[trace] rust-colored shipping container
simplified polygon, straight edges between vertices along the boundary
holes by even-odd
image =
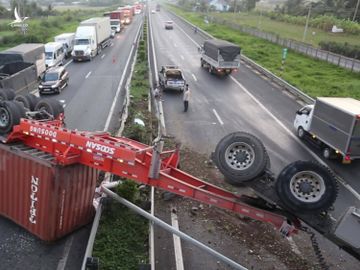
[[[68,166],[61,166],[54,163],[54,159],[51,155],[35,149],[19,144],[8,145],[0,144],[0,214],[10,219],[41,239],[47,241],[52,241],[58,239],[91,221],[93,217],[94,211],[92,203],[97,177],[97,170],[79,164]]]

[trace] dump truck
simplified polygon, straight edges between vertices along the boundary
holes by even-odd
[[[36,69],[36,73],[39,78],[42,76],[46,69],[45,60],[45,49],[44,44],[36,43],[24,43],[17,46],[8,49],[0,53],[0,58],[2,62],[6,61],[6,64],[18,62],[22,62],[34,64]]]
[[[201,67],[203,67],[209,71],[209,73],[220,75],[228,75],[235,71],[239,70],[240,64],[240,59],[241,49],[238,45],[231,43],[227,41],[216,39],[212,39],[210,40],[206,40],[203,45],[200,49],[201,55]]]
[[[111,41],[110,39],[111,33],[110,17],[95,17],[81,22],[76,31],[75,36],[75,43],[72,55],[74,61],[80,61],[87,60],[91,61],[93,57],[100,53],[102,49],[110,45]]]
[[[305,106],[296,112],[296,116],[294,122],[294,126],[297,132],[297,136],[302,139],[308,139],[321,148],[322,156],[327,159],[332,159],[341,157],[343,163],[350,163],[352,160],[360,158],[360,101],[352,98],[330,97],[318,97],[314,104]]]

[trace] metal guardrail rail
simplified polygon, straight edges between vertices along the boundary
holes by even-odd
[[[314,103],[314,99],[299,89],[293,86],[281,78],[277,76],[265,68],[258,64],[254,61],[242,54],[241,56],[241,60],[242,60],[247,64],[261,73],[270,79],[274,82],[283,87],[292,94],[308,104],[310,104]],[[183,21],[189,25],[193,28],[197,27],[198,31],[198,35],[199,34],[205,38],[203,39],[215,39],[215,37],[201,29],[187,20],[182,17],[179,16],[173,12],[169,10],[168,10],[172,15],[178,18]]]

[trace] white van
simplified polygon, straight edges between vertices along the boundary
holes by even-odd
[[[62,43],[58,42],[50,42],[46,44],[45,45],[45,63],[47,68],[52,67],[60,65],[64,65],[63,64],[65,57],[65,53],[64,48]]]
[[[71,56],[71,53],[73,49],[74,45],[74,43],[75,33],[64,33],[54,37],[54,41],[57,42],[59,42],[63,44],[65,52],[65,57],[67,57]]]

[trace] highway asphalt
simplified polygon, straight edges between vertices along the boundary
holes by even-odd
[[[182,94],[168,91],[163,94],[163,104],[167,131],[168,135],[172,135],[184,145],[198,152],[210,155],[221,138],[231,132],[238,131],[246,131],[259,137],[264,144],[270,156],[272,170],[276,175],[288,164],[297,160],[309,160],[325,162],[347,185],[339,184],[339,194],[332,215],[337,218],[350,206],[360,207],[359,195],[360,191],[360,172],[359,167],[360,161],[356,161],[349,165],[343,165],[335,161],[321,160],[320,152],[311,145],[307,145],[296,137],[293,125],[296,110],[304,104],[243,63],[239,71],[227,78],[219,78],[210,74],[200,66],[200,55],[197,48],[204,40],[203,36],[194,33],[191,27],[163,9],[160,13],[151,14],[158,66],[170,64],[179,66],[183,71],[191,90],[191,97],[188,113],[183,112]],[[175,23],[173,30],[164,30],[164,21],[172,19]],[[332,251],[336,257],[337,248],[327,244]],[[190,269],[200,269],[196,260]],[[199,257],[198,261],[203,261]]]
[[[142,16],[135,16],[132,24],[128,26],[112,40],[112,45],[104,50],[90,62],[83,62],[75,63],[70,61],[65,65],[70,74],[70,83],[59,95],[48,95],[59,100],[65,105],[65,121],[68,128],[81,130],[96,131],[104,130],[115,96],[122,78],[122,86],[126,83],[127,73],[123,76],[132,46],[142,20]],[[53,243],[46,243],[33,236],[17,225],[7,219],[0,217],[0,270],[46,270],[50,269],[63,270],[77,270],[81,268],[82,261],[85,250],[90,229],[90,225],[80,229],[66,237]],[[118,126],[124,95],[124,88],[120,86],[120,93],[113,109],[108,131],[114,131]]]

